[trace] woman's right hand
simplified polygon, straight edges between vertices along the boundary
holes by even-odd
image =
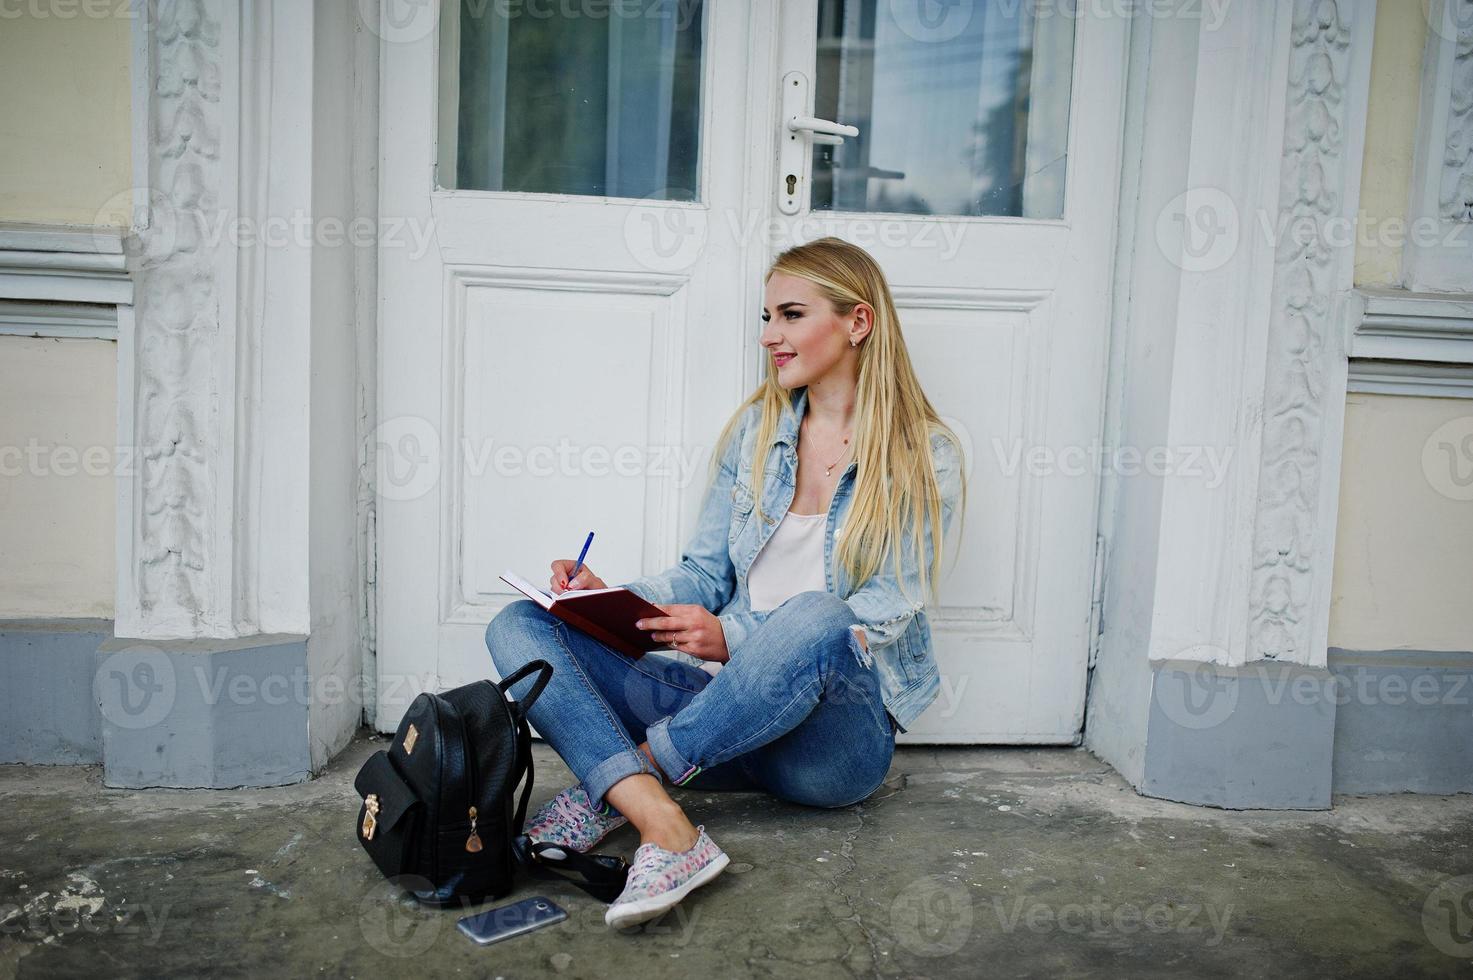
[[[575,560],[558,559],[551,563],[552,574],[550,582],[554,595],[572,589],[602,589],[608,587],[592,570],[586,563],[579,570],[575,579],[569,583],[567,576],[576,564]]]

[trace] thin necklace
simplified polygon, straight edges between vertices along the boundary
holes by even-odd
[[[847,435],[843,441],[846,448],[840,457],[826,467],[825,478],[829,477],[834,466],[840,461],[848,455],[848,448],[849,438]],[[806,426],[806,416],[804,421]]]

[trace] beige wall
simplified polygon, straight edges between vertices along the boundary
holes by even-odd
[[[1473,400],[1351,393],[1347,399],[1342,478],[1329,629],[1329,645],[1354,650],[1415,649],[1473,651],[1473,500],[1459,486],[1473,477]]]
[[[1328,644],[1350,650],[1419,649],[1473,651],[1473,502],[1460,499],[1449,465],[1467,469],[1462,475],[1473,480],[1473,443],[1465,444],[1440,426],[1465,424],[1473,434],[1473,400],[1351,393],[1347,400]],[[1377,11],[1354,280],[1357,286],[1400,286],[1402,250],[1420,99],[1421,65],[1427,29],[1420,0],[1381,0]],[[1447,445],[1433,447],[1423,456],[1430,440]],[[1400,234],[1387,220],[1402,222]]]
[[[0,180],[0,220],[69,224],[122,223],[127,213],[112,207],[131,184],[130,141],[130,4],[114,2],[58,5],[15,3],[0,11]],[[84,9],[105,12],[108,16],[81,16]],[[107,217],[96,219],[106,205]]]
[[[1404,236],[1415,136],[1420,97],[1421,63],[1427,28],[1421,0],[1379,0],[1374,36],[1366,138],[1362,169],[1361,210],[1354,267],[1355,285],[1399,285],[1401,281],[1401,242]],[[1388,219],[1400,223],[1402,228],[1387,225]]]
[[[0,336],[0,618],[111,617],[114,609],[115,541],[116,343],[104,340],[61,340]],[[127,212],[112,206],[127,200],[130,183],[130,4],[110,3],[10,4],[0,20],[0,221],[72,224],[123,223]]]
[[[115,523],[113,460],[115,455],[116,343],[103,340],[61,340],[0,336],[0,618],[111,617],[114,609]]]

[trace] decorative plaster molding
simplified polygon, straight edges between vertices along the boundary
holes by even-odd
[[[1446,372],[1432,370],[1439,364],[1473,365],[1473,295],[1415,293],[1404,290],[1363,288],[1356,291],[1365,307],[1351,338],[1349,356],[1354,359],[1396,360],[1427,363],[1430,378],[1442,378]]]
[[[1439,199],[1442,217],[1446,220],[1473,224],[1473,0],[1449,0],[1453,22],[1457,27],[1457,38],[1453,44],[1451,78],[1447,91],[1448,105]]]
[[[113,307],[133,302],[133,285],[126,272],[121,229],[104,226],[96,227],[0,222],[0,301],[39,303],[106,304]],[[52,336],[44,331],[52,321],[45,318],[24,331],[27,335]],[[110,312],[114,328],[115,335],[116,310]],[[77,336],[71,331],[56,336]]]
[[[213,362],[222,306],[214,254],[203,241],[207,215],[220,213],[221,201],[222,62],[221,21],[234,10],[220,0],[148,0],[147,15],[135,29],[144,33],[146,85],[146,172],[136,178],[144,187],[144,206],[135,215],[133,270],[137,285],[133,348],[132,433],[141,458],[132,493],[133,564],[118,571],[127,577],[144,626],[184,635],[201,633],[211,612],[205,571],[210,555],[214,475],[209,464],[215,453],[216,399]]]
[[[119,319],[119,443],[134,447],[139,464],[119,484],[118,636],[228,638],[263,633],[305,634],[310,630],[309,545],[311,351],[315,240],[294,235],[297,227],[313,228],[313,140],[301,138],[312,122],[316,6],[282,0],[147,0],[133,26],[134,190],[126,252],[136,285],[136,306]],[[295,230],[284,239],[275,232],[284,224]]]
[[[1351,392],[1426,397],[1473,399],[1473,364],[1426,363],[1409,361],[1367,360],[1351,360],[1347,388]]]
[[[1403,251],[1403,283],[1409,291],[1473,292],[1473,0],[1429,0],[1426,11],[1430,26],[1423,54],[1421,93],[1407,220],[1410,233]]]
[[[118,306],[105,304],[15,301],[0,298],[0,336],[12,336],[44,338],[116,340],[118,335]]]
[[[1341,340],[1343,307],[1350,298],[1353,250],[1333,246],[1326,227],[1353,214],[1359,196],[1359,176],[1374,5],[1331,0],[1294,0],[1278,211],[1284,227],[1319,230],[1317,234],[1286,235],[1278,244],[1274,264],[1272,302],[1266,362],[1259,480],[1249,596],[1249,659],[1274,658],[1317,664],[1324,650],[1338,485],[1338,441],[1343,418],[1345,354]]]

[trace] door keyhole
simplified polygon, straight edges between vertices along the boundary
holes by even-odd
[[[788,174],[786,180],[787,194],[790,196],[796,193],[797,176],[793,174]]]

